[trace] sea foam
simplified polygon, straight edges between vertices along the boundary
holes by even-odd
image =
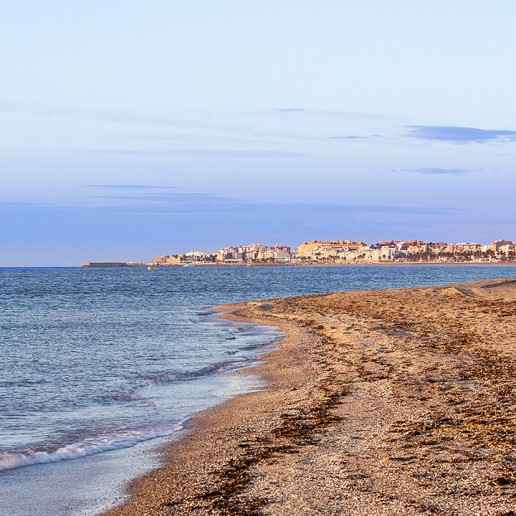
[[[52,451],[44,451],[30,450],[23,453],[12,453],[6,452],[0,453],[0,471],[39,464],[49,463],[78,458],[113,450],[131,447],[139,443],[153,439],[170,435],[175,433],[183,429],[184,420],[183,422],[159,428],[154,428],[143,431],[127,431],[110,434],[106,434],[91,438],[87,438],[82,441],[65,445]]]

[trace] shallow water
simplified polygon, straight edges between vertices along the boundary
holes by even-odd
[[[140,453],[165,436],[177,435],[190,414],[240,392],[259,387],[259,383],[251,378],[246,381],[228,373],[256,362],[265,345],[271,345],[279,336],[273,329],[218,320],[209,309],[213,305],[244,300],[361,289],[380,289],[451,283],[515,276],[515,266],[430,266],[368,267],[214,267],[165,268],[150,271],[140,268],[110,269],[0,269],[0,415],[0,514],[33,514],[36,502],[39,514],[93,514],[112,504],[126,482],[157,463],[151,453]]]

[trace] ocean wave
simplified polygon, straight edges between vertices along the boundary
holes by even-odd
[[[190,381],[205,377],[214,374],[216,374],[247,366],[249,359],[243,359],[238,361],[233,360],[231,361],[226,361],[208,365],[199,369],[190,371],[169,373],[165,373],[154,376],[147,377],[147,380],[157,385],[176,382]]]
[[[136,390],[126,392],[120,391],[118,392],[105,394],[95,397],[94,401],[102,405],[110,405],[114,403],[124,403],[137,402],[144,401],[142,394]]]
[[[63,446],[52,451],[44,451],[30,450],[19,453],[0,452],[0,471],[12,469],[21,467],[55,462],[79,458],[114,450],[131,447],[145,441],[173,434],[183,429],[185,421],[163,427],[144,430],[125,431],[111,434],[107,434],[85,439],[81,441]]]

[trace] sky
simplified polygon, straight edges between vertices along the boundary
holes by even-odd
[[[89,260],[149,260],[154,256],[194,250],[213,251],[222,246],[255,242],[297,244],[314,239],[349,239],[370,242],[389,239],[488,243],[496,238],[516,239],[515,183],[516,153],[516,2],[509,0],[435,0],[431,2],[399,0],[216,0],[109,0],[16,0],[0,7],[0,266],[74,266]]]

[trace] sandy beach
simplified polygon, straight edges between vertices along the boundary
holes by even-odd
[[[268,389],[244,395],[196,415],[184,438],[162,451],[166,465],[133,483],[130,502],[108,513],[112,515],[211,514],[291,514],[410,515],[415,514],[516,515],[516,340],[514,318],[516,311],[516,278],[447,286],[383,291],[365,291],[278,299],[218,307],[231,319],[273,325],[288,333],[278,350],[267,355],[263,365],[237,374],[260,374],[267,381]]]

